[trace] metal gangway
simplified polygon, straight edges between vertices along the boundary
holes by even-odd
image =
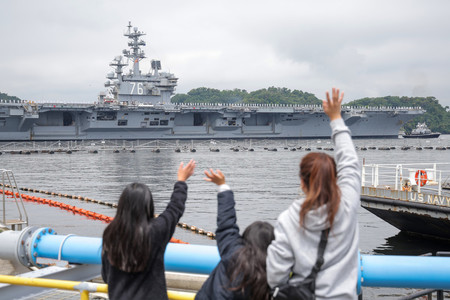
[[[28,226],[28,217],[16,180],[12,171],[10,170],[0,169],[1,173],[2,183],[2,203],[1,207],[2,213],[2,218],[0,223],[0,227],[4,227],[8,228],[12,230],[22,231],[23,225]],[[7,220],[7,215],[12,218],[8,219]]]

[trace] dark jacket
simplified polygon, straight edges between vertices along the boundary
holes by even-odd
[[[232,258],[233,254],[243,246],[243,240],[239,233],[239,228],[236,222],[236,217],[234,197],[233,192],[230,190],[218,193],[218,202],[217,225],[216,236],[217,244],[221,260],[214,270],[211,273],[209,277],[198,292],[195,298],[196,300],[211,299],[217,300],[222,299],[248,299],[241,292],[234,292],[229,290],[230,285],[227,267],[228,267]],[[236,286],[234,282],[232,286]]]
[[[151,251],[147,266],[144,272],[132,273],[124,272],[116,268],[109,263],[106,254],[102,255],[102,278],[108,285],[108,289],[109,299],[124,299],[128,300],[135,299],[168,299],[165,277],[164,258],[165,249],[173,234],[176,226],[185,209],[185,203],[187,196],[187,186],[185,182],[179,181],[175,183],[171,199],[164,212],[152,220],[150,234]]]

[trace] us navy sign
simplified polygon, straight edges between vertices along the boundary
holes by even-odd
[[[437,195],[429,194],[425,194],[413,192],[410,192],[409,195],[410,195],[409,200],[412,201],[416,202],[425,203],[436,205],[446,206],[450,206],[450,196]]]

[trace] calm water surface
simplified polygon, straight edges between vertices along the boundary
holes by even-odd
[[[330,140],[286,141],[254,141],[252,145],[246,142],[245,146],[255,148],[254,152],[240,151],[235,153],[229,149],[231,145],[243,144],[245,142],[219,142],[215,145],[194,142],[197,152],[187,152],[175,153],[172,147],[161,146],[161,153],[154,153],[148,149],[116,153],[100,150],[98,154],[92,154],[85,150],[71,154],[61,153],[49,154],[43,153],[27,155],[9,154],[5,153],[0,156],[1,169],[12,170],[19,186],[51,191],[73,195],[79,195],[103,201],[116,202],[125,185],[134,181],[146,183],[152,191],[157,214],[163,211],[169,199],[176,177],[178,166],[181,161],[187,162],[191,158],[197,161],[196,173],[188,180],[189,189],[186,210],[181,221],[210,231],[215,231],[217,207],[216,198],[216,185],[203,181],[205,168],[221,169],[226,176],[227,182],[235,192],[236,206],[239,226],[242,230],[255,220],[264,220],[275,223],[277,217],[299,194],[298,166],[301,158],[309,152],[303,150],[293,151],[285,150],[284,147],[311,147],[313,151],[318,147],[332,147]],[[424,239],[407,235],[361,208],[359,214],[361,254],[396,254],[415,255],[438,250],[450,251],[450,243]],[[405,145],[414,146],[450,146],[450,135],[430,140],[355,140],[355,145],[369,147],[396,146],[396,150],[384,151],[376,150],[358,151],[359,158],[367,164],[378,163],[387,163],[450,162],[450,151],[426,150],[419,151],[414,149],[403,151],[398,148]],[[25,202],[31,226],[50,226],[60,234],[74,234],[100,237],[107,224],[52,207]],[[52,199],[113,217],[116,210],[99,204],[39,194],[35,196]],[[215,241],[179,228],[178,227],[174,236],[191,243],[215,245]],[[365,289],[365,299],[384,296],[387,300],[394,293],[385,289]],[[219,147],[221,152],[209,152],[209,146]],[[263,147],[278,148],[276,152],[266,151]],[[331,156],[334,152],[327,151]]]

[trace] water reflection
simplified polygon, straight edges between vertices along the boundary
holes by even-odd
[[[386,238],[386,242],[373,250],[374,254],[395,255],[420,255],[428,253],[435,255],[437,251],[450,251],[450,242],[447,240],[442,240],[429,237],[430,238],[414,234],[404,232],[400,231],[397,235]]]

